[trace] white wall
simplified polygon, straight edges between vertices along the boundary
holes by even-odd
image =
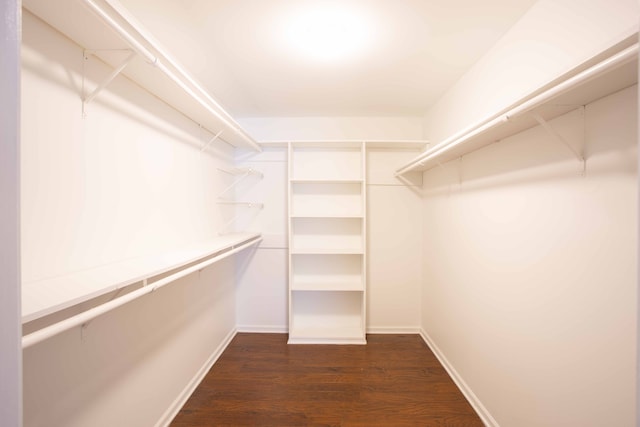
[[[262,210],[244,210],[237,225],[239,229],[262,232],[263,240],[256,251],[246,252],[238,256],[237,313],[237,323],[239,331],[252,331],[287,332],[287,316],[288,309],[287,300],[287,277],[288,273],[287,260],[287,153],[285,148],[265,148],[262,153],[245,153],[238,156],[237,161],[239,166],[250,167],[262,172],[264,176],[261,180],[248,182],[237,189],[236,195],[237,199],[265,203]]]
[[[575,176],[581,166],[537,128],[425,173],[424,251],[423,326],[433,345],[457,375],[488,420],[504,426],[583,425],[635,425],[636,286],[637,192],[635,151],[637,126],[635,88],[588,106],[586,131],[588,170],[586,178]],[[425,137],[437,142],[496,113],[619,42],[630,43],[638,27],[639,7],[634,0],[539,0],[518,23],[424,115]],[[580,141],[583,128],[575,112],[554,122],[573,141]]]
[[[418,117],[267,117],[265,118],[243,118],[238,120],[243,127],[259,141],[272,141],[321,140],[325,139],[332,140],[415,140],[422,138],[422,118]]]
[[[401,332],[416,333],[421,317],[420,299],[422,276],[421,258],[422,254],[421,199],[421,188],[416,185],[409,186],[395,178],[394,171],[420,153],[412,150],[369,149],[367,155],[367,198],[368,252],[367,331],[371,333],[397,333]]]
[[[584,122],[578,110],[554,120],[551,124],[568,140],[577,145],[584,139],[587,162],[586,176],[580,176],[581,165],[565,147],[555,142],[540,127],[534,128],[425,173],[424,230],[424,253],[423,328],[433,343],[494,420],[500,426],[635,426],[637,271],[637,87],[632,87],[586,106]]]
[[[404,163],[417,155],[416,151],[397,149],[375,149],[368,152],[368,257],[368,331],[389,332],[417,331],[420,323],[420,286],[421,278],[419,217],[420,197],[418,187],[407,187],[394,177],[394,171]],[[287,315],[287,168],[285,148],[271,148],[262,153],[248,153],[237,156],[238,165],[253,167],[266,173],[263,180],[239,189],[238,194],[239,199],[265,201],[265,208],[243,225],[247,228],[261,231],[266,239],[257,251],[243,255],[240,264],[238,290],[238,329],[249,331],[287,331]],[[241,120],[242,125],[259,140],[387,140],[421,139],[421,118],[383,117],[298,117],[294,118],[254,118]]]
[[[637,31],[640,9],[637,0],[539,0],[493,48],[466,73],[426,114],[424,120],[425,138],[437,143],[462,129],[505,109],[524,96],[540,88]]]
[[[22,271],[25,282],[55,276],[143,255],[165,251],[214,237],[225,221],[225,214],[216,203],[217,196],[233,179],[216,168],[232,164],[233,148],[218,142],[203,153],[199,150],[209,138],[195,124],[124,78],[119,77],[86,108],[86,118],[82,116],[81,91],[91,90],[110,70],[94,58],[83,59],[82,49],[25,11],[23,22],[22,69],[22,114],[21,211]],[[26,426],[80,426],[153,425],[167,420],[180,407],[182,394],[192,380],[218,353],[235,332],[235,260],[227,259],[90,322],[83,334],[78,327],[24,351],[24,417]]]
[[[20,1],[1,1],[0,6],[1,23],[0,28],[0,85],[0,145],[0,198],[2,205],[0,212],[0,405],[0,424],[7,427],[18,427],[22,425],[22,374],[20,304],[19,201],[19,133],[20,78],[19,71],[20,49]]]

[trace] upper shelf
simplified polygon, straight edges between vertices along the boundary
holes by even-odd
[[[220,139],[234,146],[260,151],[260,146],[207,92],[186,70],[167,53],[146,29],[116,0],[23,0],[24,7],[91,53],[115,68],[122,62],[122,53],[117,50],[130,50],[138,54],[126,66],[122,73],[142,87],[194,121]]]
[[[485,146],[538,125],[537,117],[547,121],[613,93],[636,84],[638,79],[638,69],[637,65],[638,51],[637,35],[579,67],[572,72],[544,87],[540,90],[525,97],[510,107],[497,113],[433,146],[397,170],[396,176],[411,172],[426,171],[438,165],[460,157]]]

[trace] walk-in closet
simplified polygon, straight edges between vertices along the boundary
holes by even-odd
[[[526,427],[632,427],[638,425],[638,35],[640,8],[636,0],[326,0],[14,0],[2,2],[0,112],[0,425],[8,427],[383,425]]]

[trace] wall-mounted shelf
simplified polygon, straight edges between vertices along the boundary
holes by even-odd
[[[200,125],[213,135],[234,146],[260,151],[260,147],[254,139],[243,130],[240,126],[207,92],[153,37],[117,0],[23,0],[23,6],[31,12],[109,65],[124,75]],[[128,56],[132,50],[136,55],[132,59],[123,61],[123,53]],[[107,78],[103,83],[108,83],[111,78]]]
[[[260,239],[260,233],[237,233],[222,236],[181,249],[149,256],[141,257],[110,264],[57,277],[29,282],[22,283],[22,322],[27,323],[67,308],[165,273],[208,257]]]
[[[396,175],[427,170],[481,148],[487,145],[551,120],[554,118],[581,107],[607,95],[636,84],[638,80],[638,69],[637,64],[638,46],[637,35],[582,65],[558,80],[523,98],[512,106],[489,117],[433,146],[397,170]]]

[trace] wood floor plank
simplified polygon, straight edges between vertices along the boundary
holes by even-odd
[[[368,335],[366,345],[288,345],[286,334],[250,334],[242,333],[237,335],[172,422],[171,427],[244,426],[337,426],[385,426],[482,427],[482,422],[419,335]]]

